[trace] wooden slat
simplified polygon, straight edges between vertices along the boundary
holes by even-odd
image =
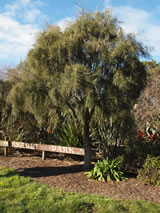
[[[4,147],[8,147],[9,146],[9,142],[7,141],[0,141],[0,146]]]
[[[34,150],[45,151],[61,153],[69,154],[80,155],[84,156],[84,149],[82,148],[71,147],[59,146],[43,144],[26,143],[22,142],[18,142],[12,141],[13,142],[4,141],[0,141],[0,146],[6,147],[10,146],[16,148],[29,149]]]

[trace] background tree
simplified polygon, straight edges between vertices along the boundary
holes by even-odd
[[[147,122],[152,126],[153,126],[158,129],[160,128],[160,83],[159,85],[160,79],[160,64],[158,64],[154,61],[150,61],[152,62],[143,62],[146,67],[148,75],[147,80],[146,88],[142,92],[136,103],[134,107],[134,111],[135,117],[137,121],[138,126],[140,129],[144,129]]]
[[[20,110],[18,114],[12,113],[12,110],[13,104],[8,102],[7,99],[10,97],[8,96],[10,93],[12,88],[16,87],[17,84],[21,82],[25,75],[27,76],[29,73],[27,70],[26,62],[21,62],[16,68],[6,67],[5,69],[1,70],[0,75],[1,80],[0,81],[0,130],[1,134],[0,135],[0,139],[3,139],[21,141],[30,142],[35,141],[40,142],[40,137],[41,139],[42,134],[39,133],[43,131],[39,129],[36,119],[34,117],[34,115],[28,112],[21,111]]]
[[[7,95],[8,95],[11,88],[11,84],[6,80],[7,78],[7,74],[5,70],[1,70],[0,73],[0,130],[1,132],[0,137],[4,139],[5,139],[6,133],[5,129],[5,125],[11,113],[11,106],[8,104],[6,98],[7,100]]]
[[[94,115],[101,113],[106,117],[122,111],[130,111],[144,86],[145,86],[146,73],[144,65],[139,59],[141,57],[146,57],[148,53],[141,43],[137,42],[133,34],[125,34],[119,25],[116,17],[113,17],[109,11],[92,13],[83,11],[74,23],[69,24],[63,32],[56,26],[50,26],[40,33],[33,48],[29,51],[27,61],[30,74],[26,77],[11,90],[10,97],[14,110],[23,110],[34,114],[35,118],[42,126],[47,123],[50,125],[56,125],[59,120],[70,114],[82,128],[83,132],[83,145],[85,149],[84,165],[85,169],[89,169],[91,161],[91,148],[90,127]]]

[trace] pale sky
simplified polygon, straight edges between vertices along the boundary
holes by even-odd
[[[121,22],[122,27],[126,33],[132,33],[136,34],[138,40],[142,41],[146,45],[152,48],[151,54],[152,58],[160,63],[160,0],[58,0],[9,0],[0,0],[0,67],[5,65],[10,66],[14,66],[26,57],[27,53],[34,43],[36,34],[48,24],[56,24],[63,28],[64,28],[66,23],[75,19],[79,7],[82,7],[87,10],[93,11],[97,10],[102,11],[106,8],[111,8],[112,12]]]

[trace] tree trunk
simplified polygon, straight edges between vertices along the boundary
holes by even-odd
[[[84,124],[83,135],[83,143],[85,151],[84,162],[84,170],[89,170],[91,166],[91,143],[89,135],[89,115],[88,110],[85,114]]]
[[[89,145],[85,147],[85,151],[84,162],[84,170],[86,171],[90,169],[91,167],[91,146]]]

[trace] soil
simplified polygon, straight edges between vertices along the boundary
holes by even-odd
[[[57,157],[58,158],[47,158],[44,162],[40,157],[31,155],[26,156],[14,155],[9,156],[4,158],[2,154],[0,156],[0,167],[13,168],[17,170],[20,175],[29,177],[33,180],[47,185],[53,187],[62,188],[69,192],[80,193],[97,194],[118,199],[119,200],[128,199],[141,200],[152,201],[150,202],[160,203],[160,187],[155,187],[151,185],[142,183],[135,177],[131,177],[127,180],[119,182],[98,182],[89,180],[86,175],[83,169],[83,161],[76,160]]]

